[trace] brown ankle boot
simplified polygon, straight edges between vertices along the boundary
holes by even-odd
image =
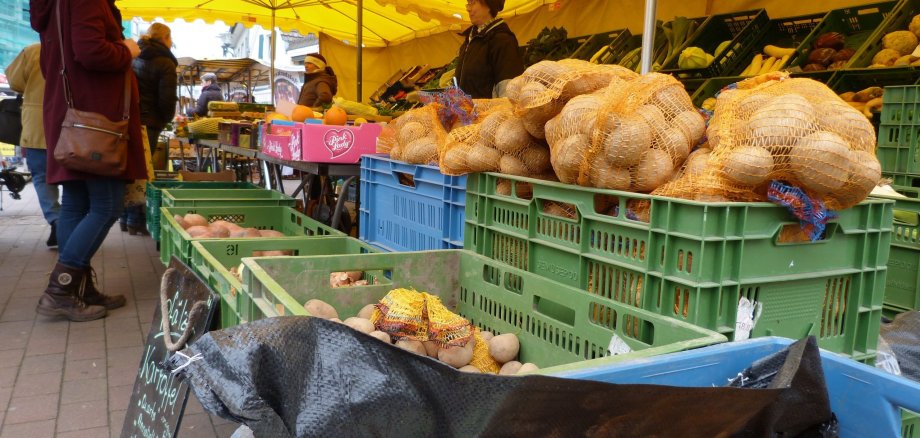
[[[86,278],[83,270],[57,263],[50,276],[49,283],[36,308],[37,313],[47,316],[62,316],[71,321],[79,322],[95,320],[106,316],[107,312],[105,307],[87,304],[80,297],[84,287]]]
[[[96,275],[94,269],[90,266],[83,270],[86,280],[86,285],[83,296],[83,300],[88,304],[102,306],[109,310],[123,307],[126,303],[126,298],[122,295],[117,295],[109,296],[102,293],[96,288]]]

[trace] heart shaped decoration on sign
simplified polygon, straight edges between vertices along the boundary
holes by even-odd
[[[331,152],[333,158],[339,157],[351,150],[355,142],[355,136],[353,132],[347,129],[330,129],[324,134],[323,139],[324,146]]]

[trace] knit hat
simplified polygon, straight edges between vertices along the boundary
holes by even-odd
[[[216,75],[213,73],[206,73],[200,76],[201,81],[209,81],[212,83],[216,83],[217,79]]]
[[[307,63],[314,64],[318,69],[322,70],[326,68],[326,61],[324,57],[317,53],[315,54],[310,54],[305,56],[304,63],[307,64]]]
[[[489,8],[490,12],[493,17],[497,16],[500,11],[504,10],[505,0],[482,0],[485,5]]]

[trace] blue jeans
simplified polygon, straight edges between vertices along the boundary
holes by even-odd
[[[57,221],[60,215],[61,206],[58,200],[60,192],[58,186],[46,183],[47,151],[43,149],[23,148],[23,154],[27,161],[27,165],[32,177],[33,184],[36,191],[38,200],[44,217],[49,224]]]
[[[90,261],[101,245],[112,226],[122,212],[125,184],[124,180],[108,179],[96,179],[81,181],[68,181],[63,183],[63,199],[60,217],[56,229],[59,246],[59,262],[72,267],[83,268],[90,266]]]

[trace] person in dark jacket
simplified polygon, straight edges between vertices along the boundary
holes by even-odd
[[[224,101],[223,94],[219,85],[216,84],[217,79],[216,75],[212,73],[208,73],[201,75],[202,89],[195,109],[189,110],[188,115],[191,116],[206,117],[208,113],[208,103],[212,101]]]
[[[459,87],[474,98],[491,98],[504,96],[504,88],[508,81],[522,74],[525,68],[516,37],[504,21],[495,17],[504,7],[504,0],[468,0],[466,6],[472,25],[461,34],[465,39],[459,50],[457,66],[455,72]]]
[[[124,306],[126,301],[124,295],[106,296],[96,288],[91,260],[121,212],[126,182],[146,178],[146,163],[141,135],[141,127],[137,84],[131,68],[132,59],[141,51],[134,40],[124,40],[120,13],[112,0],[30,0],[30,26],[40,34],[41,43],[40,64],[46,83],[43,104],[43,121],[48,150],[47,182],[63,186],[63,199],[56,232],[59,245],[59,258],[51,273],[48,285],[38,303],[37,313],[49,316],[62,316],[72,321],[86,321],[105,317],[108,310]],[[116,177],[106,177],[69,170],[52,158],[62,130],[62,123],[68,109],[61,72],[63,65],[66,70],[75,109],[98,113],[112,120],[120,120],[123,113],[125,80],[129,80],[130,99],[127,152],[127,167],[124,173]],[[64,34],[59,34],[57,19]]]
[[[170,50],[172,44],[171,29],[163,23],[153,23],[138,43],[141,50],[140,54],[133,62],[132,66],[137,78],[140,95],[140,106],[141,122],[145,126],[151,154],[156,150],[159,136],[163,129],[174,118],[177,99],[177,78],[176,69],[178,62]],[[145,205],[128,205],[120,219],[121,230],[133,235],[149,235],[146,229]]]
[[[337,92],[337,79],[332,68],[326,64],[326,60],[321,54],[311,54],[306,56],[304,61],[305,69],[304,83],[302,87],[297,104],[304,105],[310,107],[321,107],[332,102],[334,96]]]

